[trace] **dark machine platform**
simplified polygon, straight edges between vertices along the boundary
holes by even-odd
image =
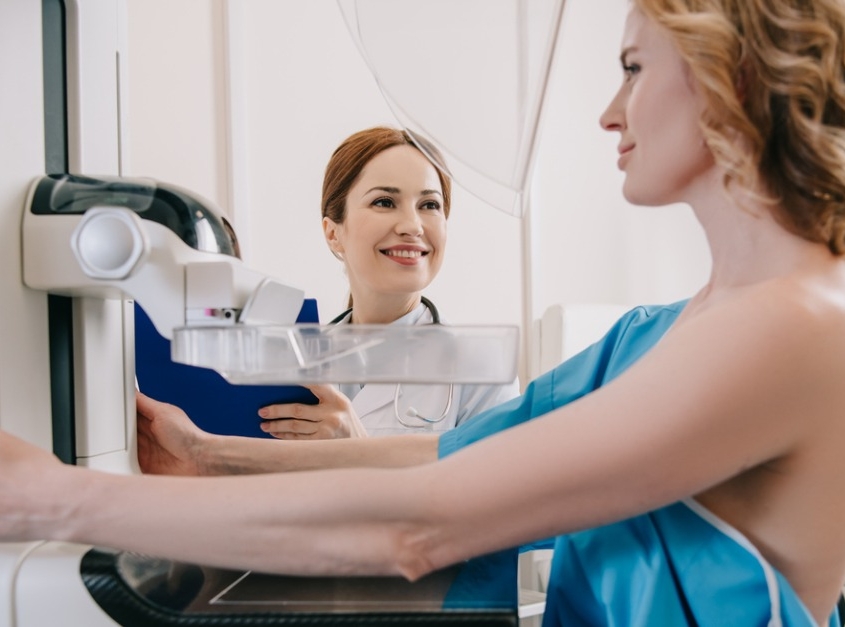
[[[175,562],[131,554],[92,549],[83,557],[80,573],[92,597],[111,618],[124,627],[177,626],[277,626],[300,627],[371,625],[381,627],[483,625],[493,627],[514,627],[518,626],[517,603],[517,551],[506,551],[475,559],[431,574],[413,583],[397,577],[291,577],[222,569]]]

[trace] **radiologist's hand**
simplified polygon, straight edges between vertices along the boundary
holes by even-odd
[[[261,408],[258,413],[263,420],[261,429],[279,439],[330,439],[368,436],[353,408],[350,400],[332,385],[305,385],[318,398],[318,404],[312,405],[299,403],[277,404]]]
[[[199,429],[179,407],[155,400],[136,390],[138,449],[138,457],[140,466],[144,473],[151,474],[184,475],[198,475],[205,474],[201,466],[201,457],[200,452],[208,439],[213,436]]]

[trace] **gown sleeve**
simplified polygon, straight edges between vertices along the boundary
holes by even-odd
[[[687,300],[663,306],[638,306],[622,316],[602,339],[530,383],[522,395],[475,415],[451,430],[445,432],[439,437],[438,454],[441,458],[497,432],[513,427],[578,399],[600,387],[620,374],[641,357],[661,338],[681,312]]]

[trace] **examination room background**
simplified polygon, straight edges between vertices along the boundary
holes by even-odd
[[[322,320],[329,320],[344,308],[347,291],[340,264],[329,254],[321,232],[319,208],[323,169],[334,147],[350,133],[375,124],[397,124],[348,33],[336,0],[128,0],[129,89],[126,175],[149,176],[189,188],[216,202],[233,220],[248,264],[300,288],[318,300]],[[568,0],[542,124],[527,216],[521,221],[489,207],[456,185],[450,219],[448,252],[441,274],[427,293],[451,323],[519,324],[523,330],[522,381],[537,375],[537,320],[554,304],[669,302],[689,295],[708,275],[706,247],[688,207],[640,208],[629,205],[621,196],[622,175],[616,168],[617,135],[601,131],[597,119],[622,79],[617,55],[628,0]],[[489,0],[456,0],[455,10],[481,10]],[[420,85],[420,98],[437,98],[437,85]],[[437,46],[437,39],[407,45]],[[480,119],[495,133],[495,121]]]

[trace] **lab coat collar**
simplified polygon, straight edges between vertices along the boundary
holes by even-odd
[[[402,325],[427,324],[433,321],[431,313],[423,303],[419,303],[413,310],[391,323],[391,324]],[[349,324],[352,314],[350,311],[344,318],[337,322],[337,324]]]

